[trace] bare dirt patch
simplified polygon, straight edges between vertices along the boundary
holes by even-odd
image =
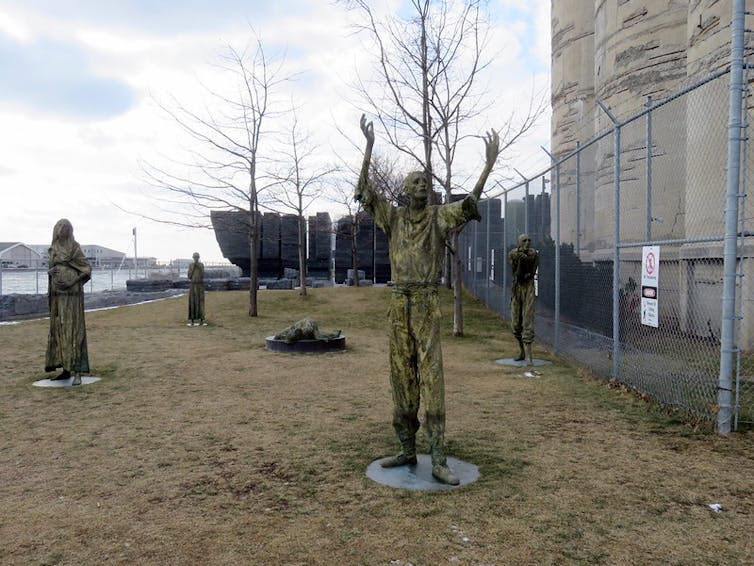
[[[445,295],[444,344],[449,454],[480,466],[480,481],[456,491],[426,493],[397,490],[371,482],[364,474],[369,462],[398,449],[390,423],[386,326],[387,288],[310,289],[307,299],[290,290],[261,292],[259,318],[246,317],[246,292],[207,293],[208,327],[185,327],[186,297],[87,314],[90,360],[101,382],[75,389],[41,389],[30,384],[43,376],[47,321],[31,321],[0,328],[0,383],[0,563],[5,564],[613,564],[744,564],[754,555],[754,476],[751,471],[754,444],[750,433],[723,437],[697,432],[631,395],[580,376],[577,370],[535,347],[535,356],[554,360],[537,380],[521,377],[521,370],[493,363],[516,350],[505,324],[474,301],[466,300],[466,337],[451,337],[451,296]],[[342,329],[347,337],[348,351],[321,355],[278,354],[264,350],[264,338],[305,316],[314,317],[325,330]],[[724,505],[720,514],[709,509],[711,502]]]

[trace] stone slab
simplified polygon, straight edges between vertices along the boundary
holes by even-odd
[[[73,377],[63,380],[58,380],[44,379],[33,382],[33,385],[37,387],[79,387],[72,385]],[[87,385],[101,380],[101,377],[87,376],[81,376],[82,385]]]
[[[388,457],[384,457],[376,460],[367,467],[366,476],[375,482],[392,487],[413,490],[447,490],[459,488],[474,482],[479,478],[479,471],[477,466],[452,457],[447,457],[447,464],[460,481],[460,485],[454,486],[438,482],[432,475],[432,466],[430,454],[418,454],[417,458],[418,462],[413,466],[402,466],[391,468],[384,468],[379,464]]]
[[[502,359],[497,359],[496,362],[497,364],[514,366],[517,367],[527,367],[529,363],[525,360],[518,361],[511,358],[504,358]],[[551,365],[552,362],[536,358],[532,358],[532,366],[538,366]]]
[[[321,340],[300,340],[295,342],[287,343],[285,341],[276,339],[273,335],[266,337],[266,348],[271,351],[277,352],[294,353],[321,353],[346,350],[346,337],[342,335],[329,341]]]

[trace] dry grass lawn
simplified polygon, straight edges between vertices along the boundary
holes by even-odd
[[[367,565],[516,564],[750,564],[754,561],[754,440],[750,432],[723,437],[695,430],[629,394],[590,379],[540,348],[534,355],[554,360],[539,379],[522,378],[521,370],[493,363],[514,353],[513,340],[503,323],[473,300],[466,299],[466,337],[452,338],[449,315],[444,322],[448,454],[479,465],[480,480],[458,490],[428,493],[393,489],[370,481],[364,474],[370,461],[398,450],[391,425],[385,313],[389,290],[382,288],[312,289],[307,299],[286,291],[261,291],[259,318],[246,317],[246,292],[216,292],[207,294],[208,328],[185,327],[186,297],[87,314],[90,359],[99,383],[78,388],[33,388],[32,382],[43,377],[47,320],[0,327],[0,380],[0,563],[25,565],[152,564],[186,565],[289,564]],[[298,356],[265,351],[264,338],[308,314],[325,330],[344,329],[349,344],[346,353]],[[443,295],[446,315],[451,312],[449,294]],[[720,514],[709,509],[711,502],[724,505]]]

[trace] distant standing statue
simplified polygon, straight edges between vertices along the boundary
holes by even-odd
[[[421,394],[425,408],[425,421],[431,454],[433,476],[440,482],[457,486],[459,480],[447,465],[444,449],[445,413],[443,368],[440,339],[440,312],[438,296],[438,282],[441,275],[445,245],[450,231],[472,219],[480,220],[477,201],[499,153],[499,138],[494,130],[485,137],[486,164],[471,194],[461,201],[443,205],[429,205],[427,181],[424,171],[410,173],[404,181],[409,203],[406,207],[393,206],[371,186],[368,175],[374,139],[373,124],[361,116],[361,129],[367,141],[360,177],[354,196],[374,218],[387,237],[394,284],[389,308],[390,378],[394,404],[393,423],[403,451],[383,461],[383,468],[417,464],[415,437],[420,425],[417,417]]]
[[[539,257],[537,251],[531,248],[531,238],[525,234],[521,234],[518,239],[518,246],[510,252],[509,257],[513,278],[510,318],[512,332],[519,343],[519,353],[515,360],[520,361],[527,360],[528,366],[533,364],[531,349],[534,336],[535,286],[535,275],[538,267]]]
[[[193,255],[193,261],[188,268],[188,278],[190,282],[189,298],[188,303],[188,317],[191,325],[205,325],[204,294],[204,267],[203,263],[199,261],[200,254],[196,252]]]
[[[51,379],[58,380],[69,379],[73,373],[73,385],[81,385],[81,374],[90,372],[88,356],[84,312],[84,284],[91,279],[91,267],[73,235],[73,227],[68,219],[60,219],[54,227],[51,247],[48,252],[48,299],[50,315],[50,323],[45,363],[45,371],[50,372],[62,367],[62,373]]]

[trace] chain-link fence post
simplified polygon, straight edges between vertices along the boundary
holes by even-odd
[[[542,146],[542,148],[555,164],[555,179],[551,190],[555,197],[555,223],[554,276],[554,305],[553,328],[553,348],[555,353],[558,353],[559,344],[560,322],[560,302],[561,280],[560,247],[561,243],[560,224],[561,203],[560,168],[560,163],[555,156]],[[544,177],[543,179],[543,190],[544,188]]]
[[[743,63],[745,0],[734,0],[732,16],[731,59],[729,98],[728,144],[725,217],[725,229],[723,255],[723,287],[720,362],[720,370],[718,382],[718,398],[717,431],[722,434],[730,433],[732,418],[732,387],[733,355],[736,350],[734,342],[735,324],[737,241],[737,233],[740,173],[740,158],[742,131],[742,109],[741,98],[744,91],[743,84]]]
[[[507,235],[508,229],[505,223],[507,223],[509,219],[508,214],[508,195],[507,191],[503,193],[503,215],[504,219],[503,230],[503,243],[502,258],[503,270],[502,285],[503,299],[502,310],[506,318],[509,318],[510,314],[508,310],[508,304],[506,300],[508,273],[508,248]]]
[[[575,252],[577,256],[580,256],[581,223],[581,154],[580,143],[578,140],[576,143],[576,207],[575,230],[576,230],[575,237]]]
[[[613,232],[614,236],[613,249],[612,313],[613,323],[612,327],[613,347],[613,379],[619,379],[620,371],[620,331],[619,320],[620,298],[619,292],[620,286],[620,179],[621,128],[617,119],[600,100],[596,102],[614,124],[613,140],[614,144],[613,167]]]
[[[646,212],[646,218],[645,239],[648,243],[652,238],[652,224],[653,220],[652,213],[652,147],[653,143],[652,128],[652,113],[651,109],[652,103],[652,97],[648,95],[646,105],[648,109],[646,116],[646,204],[645,208]]]
[[[525,184],[525,190],[524,211],[524,233],[529,234],[529,181],[527,180]]]
[[[555,196],[555,235],[554,266],[555,274],[553,332],[553,348],[555,355],[559,352],[560,321],[561,275],[561,235],[560,231],[561,201],[560,165],[559,161],[555,168],[555,179],[551,190]]]
[[[489,308],[490,304],[490,296],[489,296],[491,284],[491,279],[492,275],[491,271],[492,267],[492,261],[490,235],[491,216],[492,204],[492,200],[487,200],[487,209],[485,217],[486,223],[485,261],[486,267],[485,273],[486,275],[485,286],[485,303]]]

